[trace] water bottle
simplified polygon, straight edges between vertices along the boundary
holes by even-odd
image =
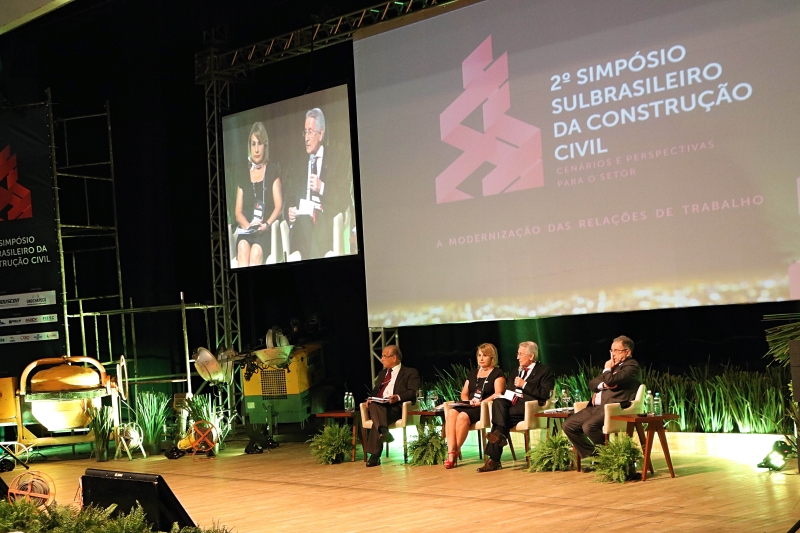
[[[662,400],[659,393],[655,393],[653,401],[653,413],[658,416],[662,415],[663,413]]]
[[[653,413],[654,402],[654,398],[651,390],[648,390],[645,398],[644,407],[644,412],[648,415],[652,415]]]
[[[418,390],[417,393],[416,401],[417,405],[417,409],[422,411],[426,410],[425,396],[423,392],[424,391]]]
[[[344,399],[344,410],[349,412],[353,411],[354,404],[352,394],[349,392],[345,392]]]

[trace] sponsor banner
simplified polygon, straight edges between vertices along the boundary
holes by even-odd
[[[63,353],[63,310],[60,305],[61,283],[55,208],[54,180],[50,144],[50,108],[45,104],[0,110],[0,317],[9,315],[1,310],[53,306],[42,311],[55,314],[59,320],[49,321],[60,333],[55,336],[40,332],[40,338],[31,340],[53,340],[48,346],[37,349],[42,353]],[[0,367],[7,367],[10,361],[20,365],[30,357],[25,347],[16,352],[5,348],[0,356]],[[26,316],[38,320],[27,324],[42,324],[40,317]],[[34,315],[33,311],[19,314]],[[0,318],[6,322],[13,318]]]
[[[28,316],[22,317],[0,318],[0,327],[15,326],[34,324],[58,322],[58,314],[47,314],[49,315]]]
[[[41,292],[36,292],[17,294],[6,295],[0,296],[0,309],[54,305],[56,304],[56,291],[43,291]]]
[[[48,332],[44,332],[25,334],[0,336],[0,344],[10,344],[41,341],[52,340],[58,340],[60,337],[58,331],[50,331]]]

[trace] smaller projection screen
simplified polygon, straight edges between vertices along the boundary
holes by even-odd
[[[347,85],[343,85],[223,117],[223,139],[231,269],[356,254],[357,247]]]

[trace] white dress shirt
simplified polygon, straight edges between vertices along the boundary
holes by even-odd
[[[401,367],[401,364],[399,364],[391,369],[392,372],[390,380],[388,384],[384,390],[383,397],[386,398],[391,397],[394,393],[394,387],[399,371]]]

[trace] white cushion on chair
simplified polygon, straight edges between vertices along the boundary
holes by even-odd
[[[280,224],[280,228],[283,253],[286,255],[285,262],[293,262],[301,260],[301,254],[298,252],[291,252],[290,233],[290,229],[287,221],[283,220]]]
[[[646,386],[642,383],[637,391],[636,396],[629,407],[623,409],[620,403],[605,404],[605,419],[603,429],[603,434],[609,434],[627,431],[627,422],[621,421],[615,421],[611,420],[611,416],[637,414],[643,412],[643,403],[646,392]]]
[[[341,212],[334,217],[333,222],[332,250],[325,253],[325,257],[333,257],[342,255],[345,253],[343,241],[344,237],[343,236],[342,228],[344,224],[344,215]]]
[[[412,404],[410,400],[402,403],[402,415],[400,419],[389,425],[389,429],[398,428],[402,428],[410,425],[410,419],[415,419],[415,417],[409,417],[407,412],[415,410],[416,404]],[[368,404],[364,402],[360,404],[360,409],[362,421],[362,427],[365,429],[372,429],[373,425],[373,421],[371,420],[369,415]]]
[[[535,429],[547,429],[547,419],[542,417],[536,417],[535,414],[542,412],[547,409],[552,409],[553,403],[549,398],[544,406],[540,406],[538,400],[527,401],[525,404],[525,418],[517,424],[511,431],[527,431]]]
[[[610,416],[636,414],[643,412],[643,402],[646,391],[646,386],[642,383],[637,390],[636,396],[629,407],[622,409],[620,403],[610,403],[605,405],[605,416],[603,428],[603,433],[608,434],[620,432],[626,432],[628,423],[620,421],[612,421]],[[578,412],[588,406],[589,402],[575,402],[575,412]]]
[[[273,223],[270,228],[271,234],[271,249],[269,254],[266,259],[265,264],[273,264],[277,263],[280,255],[282,255],[282,251],[279,255],[278,248],[278,233],[280,224],[276,223]]]

